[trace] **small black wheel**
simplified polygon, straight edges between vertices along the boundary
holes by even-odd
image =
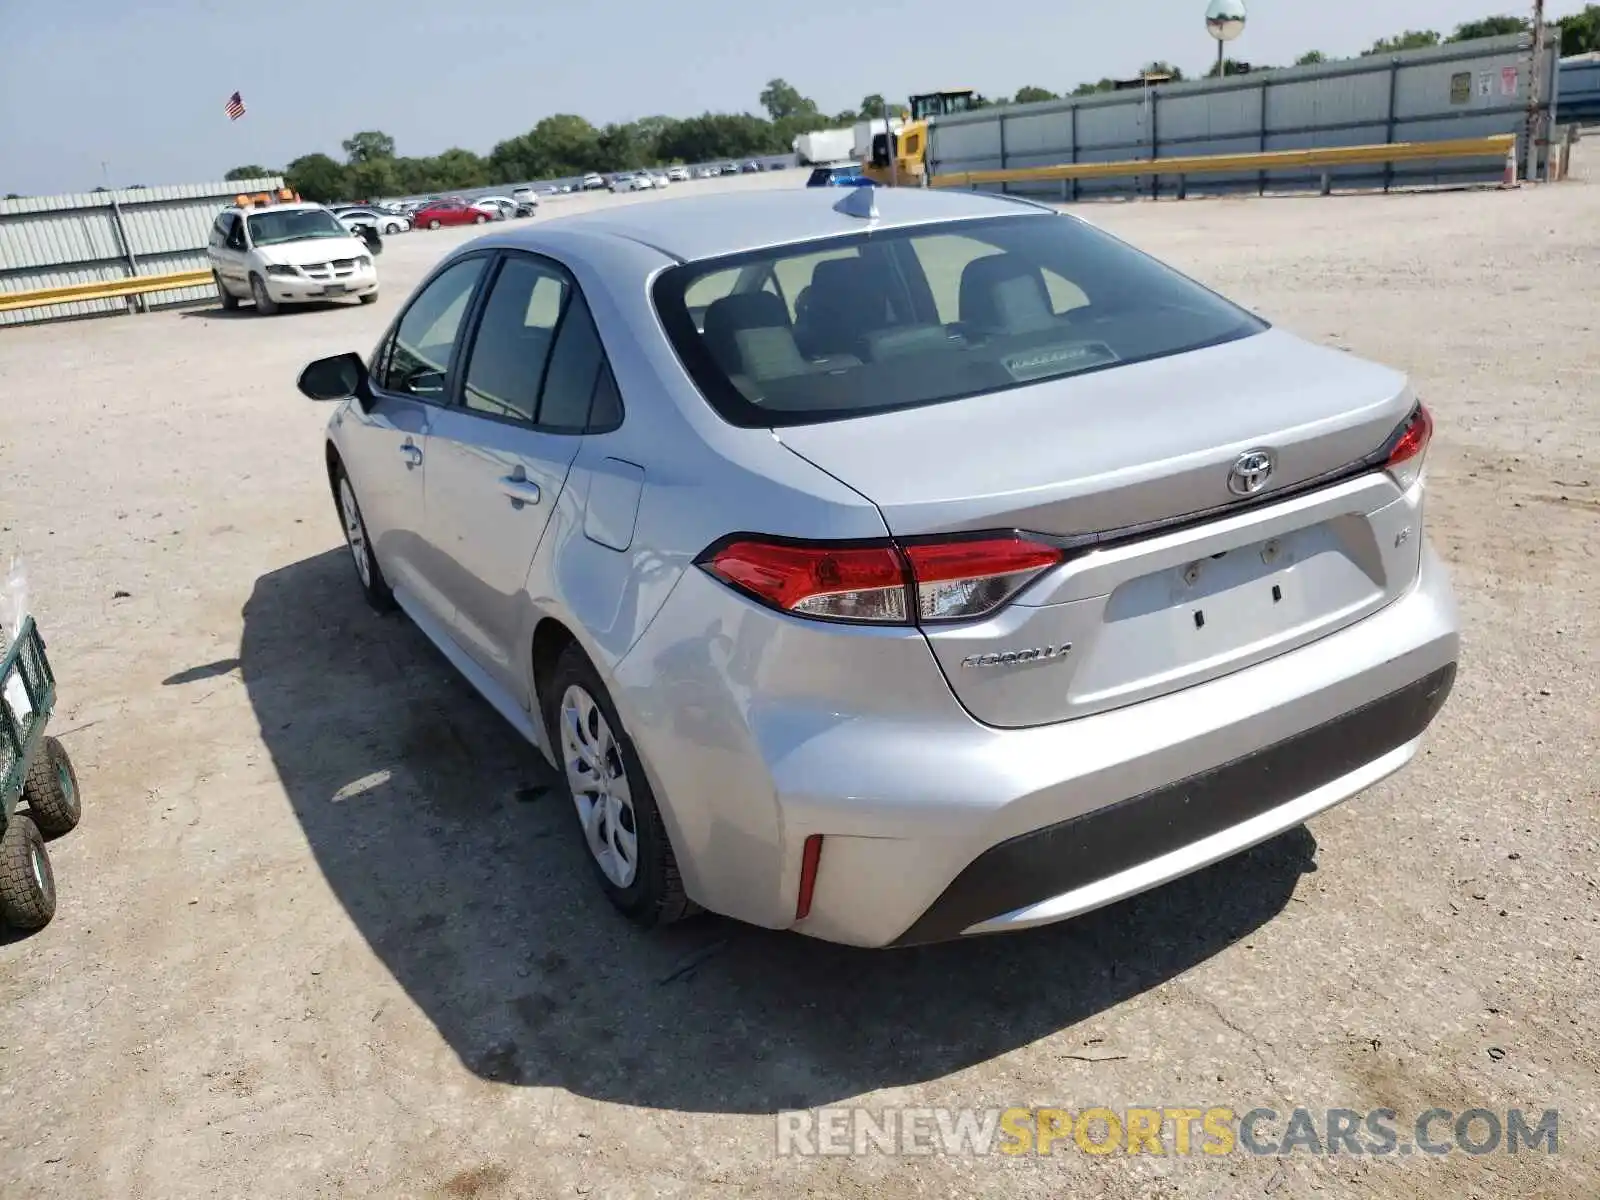
[[[33,821],[46,836],[54,837],[67,833],[77,826],[81,818],[81,800],[75,770],[65,747],[56,737],[47,736],[25,779],[24,794]]]
[[[54,915],[56,904],[55,882],[43,836],[31,818],[23,814],[15,814],[0,840],[0,916],[14,928],[28,930],[40,928],[49,922]]]
[[[250,275],[250,285],[255,308],[260,315],[267,316],[275,315],[279,310],[279,304],[272,300],[267,290],[263,280],[259,275],[254,274]]]
[[[225,311],[233,311],[238,309],[240,303],[239,298],[232,294],[224,285],[218,273],[213,270],[213,275],[221,306]]]
[[[615,907],[645,928],[671,923],[698,911],[684,891],[669,836],[635,750],[592,663],[574,643],[563,651],[548,679],[540,682],[543,714],[550,743],[573,800],[582,834],[601,886]]]
[[[335,469],[335,494],[348,545],[365,598],[377,612],[390,612],[396,608],[396,602],[377,562],[352,484],[342,464]]]
[[[399,224],[390,222],[384,228],[384,233],[389,236],[394,236],[400,232]]]

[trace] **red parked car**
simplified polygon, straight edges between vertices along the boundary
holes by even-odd
[[[441,201],[413,213],[413,228],[435,229],[445,226],[485,223],[492,219],[491,215],[483,210],[461,202]]]

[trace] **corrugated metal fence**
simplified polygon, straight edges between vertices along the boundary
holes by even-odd
[[[1530,86],[1529,37],[1514,34],[1403,53],[1092,95],[1022,106],[1000,106],[938,119],[929,145],[935,174],[1075,163],[1469,138],[1523,131]],[[1340,167],[1331,172],[1338,187],[1397,186],[1499,179],[1503,164],[1420,163]],[[1177,180],[1141,178],[1007,184],[1008,190],[1044,192],[1070,199],[1092,195],[1173,193]],[[1207,176],[1197,187],[1211,192],[1318,187],[1321,170]],[[1544,104],[1550,103],[1557,55],[1552,44],[1541,77]]]
[[[205,247],[215,216],[242,192],[254,193],[283,187],[281,176],[252,180],[130,189],[56,196],[0,200],[0,293],[209,268]],[[139,306],[156,307],[201,301],[215,295],[210,287],[192,287],[144,296],[80,301],[0,313],[0,325],[133,311]]]
[[[1557,117],[1558,121],[1590,123],[1600,121],[1600,53],[1592,53],[1569,58],[1562,61],[1559,74],[1559,95]]]

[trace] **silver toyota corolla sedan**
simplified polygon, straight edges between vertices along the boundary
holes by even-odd
[[[927,190],[785,190],[634,205],[490,234],[441,260],[372,353],[318,360],[300,378],[306,395],[339,403],[328,426],[326,468],[362,589],[376,608],[400,607],[482,694],[563,772],[600,885],[621,910],[648,926],[702,907],[765,926],[866,946],[908,944],[1058,921],[1170,880],[1293,827],[1404,766],[1451,689],[1458,652],[1457,616],[1445,568],[1423,539],[1424,463],[1432,422],[1403,375],[1285,333],[1080,219],[1017,199]]]

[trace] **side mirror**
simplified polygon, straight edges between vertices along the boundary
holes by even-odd
[[[383,246],[382,241],[376,228],[368,225],[363,225],[356,227],[360,237],[374,255],[382,254]]]
[[[371,399],[366,368],[359,354],[350,352],[313,361],[302,370],[296,383],[300,391],[313,401],[339,401],[355,398],[365,404]]]

